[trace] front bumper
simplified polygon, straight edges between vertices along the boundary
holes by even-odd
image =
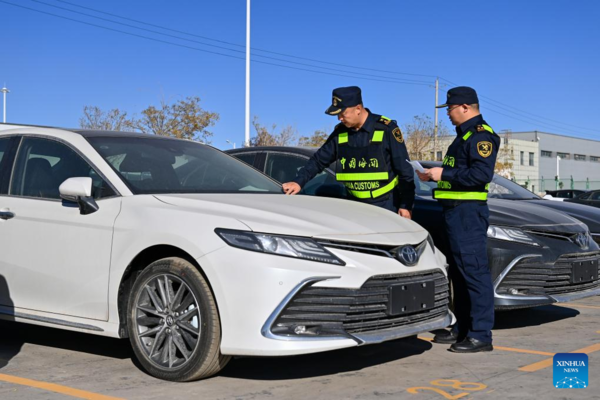
[[[448,289],[444,255],[432,253],[429,247],[415,267],[406,267],[395,259],[339,249],[329,248],[332,252],[346,262],[345,267],[265,254],[228,247],[208,254],[197,260],[207,277],[216,298],[222,328],[221,353],[231,355],[280,356],[312,353],[392,340],[451,325],[455,318],[448,309]],[[384,276],[392,277],[388,285],[399,282],[397,277],[433,277],[434,273],[439,280],[439,292],[436,296],[436,306],[420,312],[412,313],[409,319],[401,320],[406,315],[397,315],[395,322],[383,315],[370,315],[367,326],[343,327],[344,323],[355,323],[358,315],[355,309],[346,322],[341,320],[347,317],[345,313],[337,313],[333,324],[340,328],[334,332],[323,332],[316,335],[292,335],[274,331],[282,316],[289,314],[289,306],[301,296],[306,297],[306,290],[332,292],[328,297],[334,306],[336,294],[346,294],[347,306],[363,307],[353,294],[359,295],[373,278]],[[382,299],[376,299],[380,312]],[[331,316],[329,311],[321,314]]]
[[[495,309],[506,309],[531,307],[575,300],[600,294],[600,254],[597,250],[585,251],[570,243],[566,243],[556,240],[546,246],[536,247],[523,245],[503,244],[496,242],[494,246],[488,246],[488,255],[492,268],[495,303]],[[583,263],[592,266],[593,277],[577,283],[573,278],[574,269]]]

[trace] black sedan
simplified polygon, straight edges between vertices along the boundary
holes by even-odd
[[[574,198],[570,199],[563,200],[566,202],[582,204],[586,205],[600,208],[600,190],[595,190],[581,194]]]
[[[511,197],[512,188],[503,188],[502,183],[511,182],[496,176],[489,200],[490,216],[490,227],[488,231],[488,256],[494,285],[496,309],[521,308],[568,301],[600,294],[600,249],[584,223],[564,213],[548,207],[539,207],[543,200],[533,200],[533,193],[526,191],[530,201],[515,201]],[[314,152],[316,148],[286,147],[251,147],[226,151],[244,161],[280,182],[291,181]],[[441,206],[431,196],[431,191],[435,184],[431,182],[421,182],[415,177],[417,196],[412,218],[431,233],[438,248],[443,252],[447,253],[447,245],[441,223]],[[335,163],[305,185],[301,193],[309,195],[316,195],[345,198],[346,189],[334,179]]]

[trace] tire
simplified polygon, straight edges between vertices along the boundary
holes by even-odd
[[[182,382],[198,380],[209,377],[219,372],[227,364],[231,357],[220,354],[221,327],[214,297],[205,279],[192,264],[182,258],[165,258],[152,263],[137,276],[129,296],[127,315],[128,330],[131,343],[137,359],[143,368],[151,375],[160,379]]]

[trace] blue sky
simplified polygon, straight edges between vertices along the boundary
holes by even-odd
[[[484,117],[497,130],[538,130],[600,140],[600,127],[597,122],[597,101],[600,96],[600,1],[498,1],[462,2],[385,0],[359,1],[295,1],[253,0],[251,16],[253,60],[324,72],[318,73],[254,62],[251,67],[251,114],[259,116],[262,124],[293,125],[302,136],[319,129],[331,130],[337,120],[324,114],[334,87],[360,85],[367,108],[397,120],[402,127],[416,115],[433,115],[435,76],[441,77],[440,104],[445,98],[445,91],[454,84],[473,86],[479,93]],[[221,119],[213,128],[213,144],[221,149],[231,148],[226,139],[241,145],[244,137],[245,61],[245,0],[205,1],[179,0],[64,0],[0,0],[3,27],[0,33],[0,83],[8,86],[8,122],[76,127],[85,105],[94,105],[104,109],[118,108],[133,115],[163,99],[173,101],[190,96],[200,96],[203,108],[220,114]],[[56,6],[179,37],[174,38],[51,7]],[[175,32],[91,11],[77,5],[179,31]],[[85,24],[30,10],[32,9],[73,19]],[[155,39],[150,40],[114,30]],[[447,121],[443,110],[439,120]]]

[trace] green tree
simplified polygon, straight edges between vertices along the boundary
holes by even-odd
[[[197,140],[210,145],[213,133],[207,130],[207,128],[214,125],[219,119],[219,114],[204,110],[200,105],[200,97],[188,97],[171,104],[162,100],[159,108],[150,106],[141,112],[142,116],[134,122],[135,128],[141,132],[190,140]]]
[[[79,124],[82,129],[100,130],[119,131],[134,131],[134,120],[127,117],[127,112],[123,112],[118,109],[113,109],[105,112],[96,106],[84,106],[83,115],[79,120]]]
[[[316,130],[312,136],[305,136],[301,137],[298,141],[298,146],[309,147],[319,147],[323,145],[329,136],[329,134],[323,130]]]

